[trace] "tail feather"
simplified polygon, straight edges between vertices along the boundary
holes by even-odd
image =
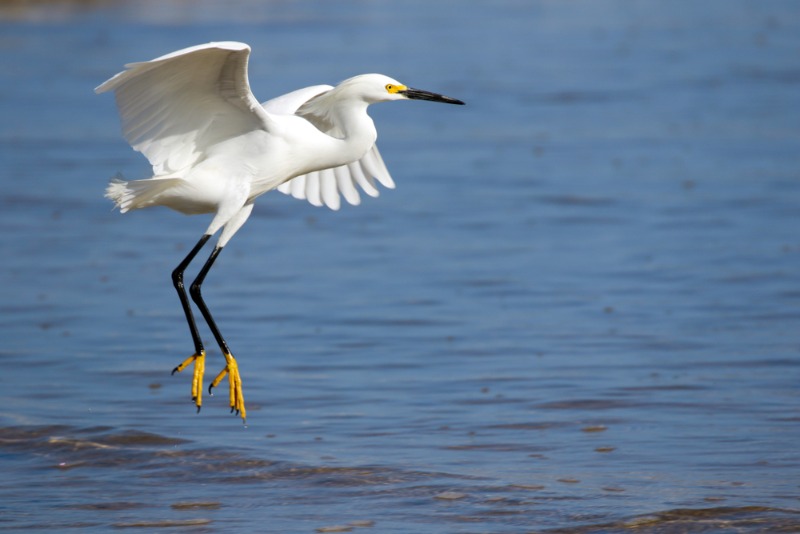
[[[122,213],[133,210],[155,205],[158,196],[165,191],[176,184],[181,179],[177,178],[150,179],[129,181],[124,180],[121,175],[117,175],[110,182],[106,189],[105,197],[113,201]]]

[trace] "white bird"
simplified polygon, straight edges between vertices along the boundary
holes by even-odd
[[[123,212],[160,205],[188,214],[214,214],[210,224],[195,246],[171,274],[194,342],[194,353],[173,370],[173,374],[194,363],[192,399],[201,410],[205,352],[183,284],[184,271],[214,233],[222,229],[218,242],[188,291],[207,323],[226,360],[226,366],[209,385],[209,393],[228,374],[231,411],[246,417],[239,368],[201,295],[201,285],[222,249],[250,215],[255,199],[273,189],[338,210],[340,193],[352,205],[360,202],[356,184],[369,196],[378,196],[375,180],[389,188],[395,187],[375,144],[378,135],[366,107],[376,102],[413,99],[463,105],[463,101],[408,87],[381,74],[366,74],[347,79],[336,86],[320,85],[301,89],[260,104],[250,90],[247,69],[250,46],[236,42],[215,42],[183,49],[145,62],[127,64],[126,69],[94,89],[98,93],[114,91],[124,136],[134,149],[145,155],[154,169],[152,178],[130,181],[112,180],[105,193]]]

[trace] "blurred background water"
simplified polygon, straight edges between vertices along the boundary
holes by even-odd
[[[0,242],[2,246],[0,334],[0,531],[101,531],[127,527],[158,531],[171,527],[193,532],[787,532],[800,530],[800,409],[800,9],[795,1],[424,1],[75,2],[55,1],[0,3]],[[161,209],[119,215],[103,197],[104,184],[119,171],[132,178],[149,176],[147,163],[122,140],[113,99],[91,91],[124,65],[211,40],[239,40],[251,44],[250,84],[260,101],[306,85],[335,82],[361,72],[382,72],[409,84],[464,99],[465,108],[406,102],[373,106],[382,153],[399,188],[335,213],[272,192],[261,198],[250,221],[228,246],[204,286],[207,299],[241,366],[248,409],[248,426],[227,412],[225,395],[208,398],[197,416],[189,399],[189,376],[168,374],[193,348],[168,275],[209,223]],[[218,351],[210,349],[208,375],[224,364]]]

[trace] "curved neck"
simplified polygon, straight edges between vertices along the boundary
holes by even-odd
[[[367,113],[368,103],[358,100],[348,100],[334,107],[331,111],[329,119],[336,127],[327,134],[341,141],[339,148],[341,152],[341,164],[348,163],[360,158],[374,145],[377,138],[377,132],[373,121]]]
[[[341,85],[310,100],[298,109],[297,115],[306,119],[325,137],[325,141],[318,140],[315,146],[320,160],[318,164],[324,164],[326,168],[334,167],[352,162],[361,158],[374,144],[377,138],[377,133],[373,122],[367,113],[368,103],[364,99],[352,96]]]

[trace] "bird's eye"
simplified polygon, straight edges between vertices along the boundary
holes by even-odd
[[[386,90],[390,93],[393,93],[395,88],[394,85],[390,84],[388,84],[385,86]]]

